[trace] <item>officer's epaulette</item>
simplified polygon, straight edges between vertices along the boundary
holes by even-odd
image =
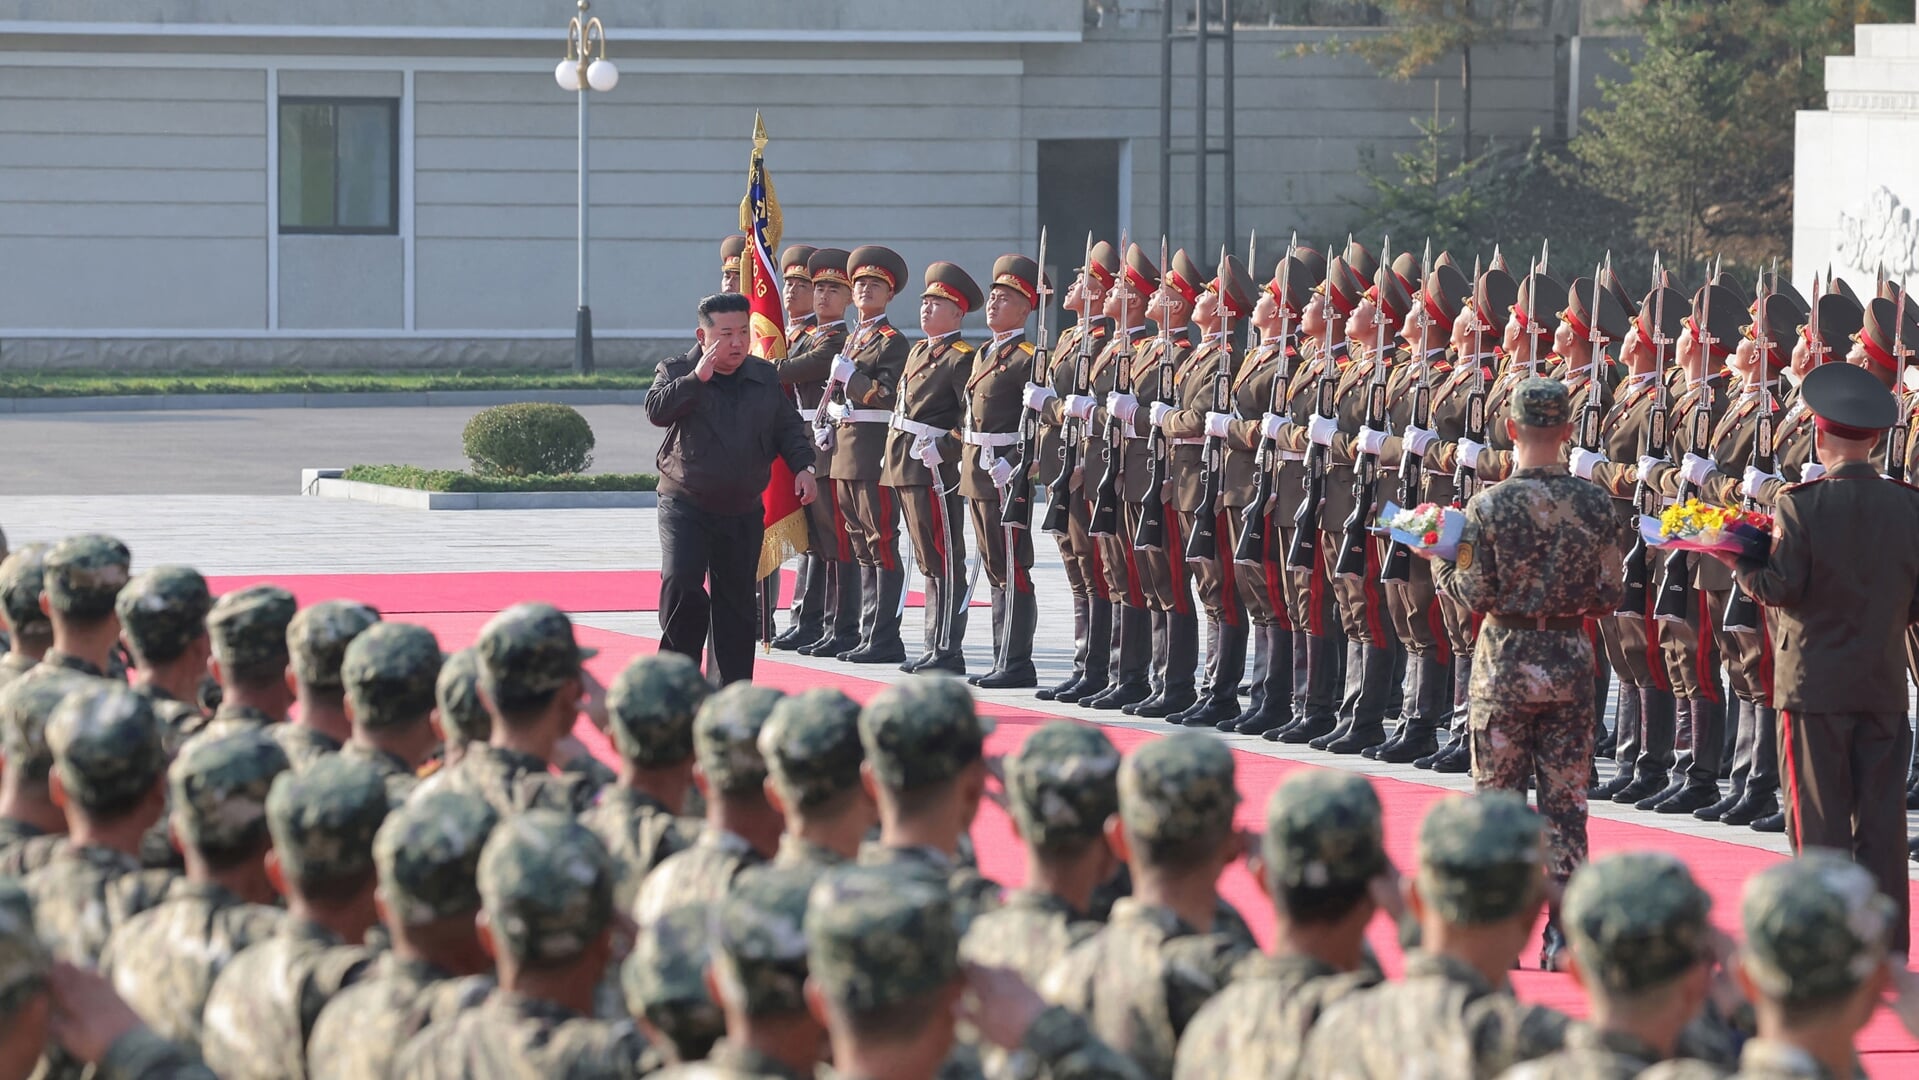
[[[952,346],[954,350],[962,354],[968,354],[975,351],[975,347],[964,341],[955,341]]]
[[[416,770],[415,776],[420,779],[426,779],[440,770],[445,764],[443,757],[433,757],[422,763]]]
[[[1037,351],[1033,343],[1023,341],[1018,345],[1018,350],[1029,356],[1033,355]]]
[[[898,336],[899,332],[896,328],[889,324],[878,327],[878,332],[884,337],[890,338]]]
[[[1092,337],[1097,338],[1105,335],[1108,329],[1104,324],[1094,323],[1089,330]]]

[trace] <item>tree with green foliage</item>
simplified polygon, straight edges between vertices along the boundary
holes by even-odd
[[[1390,77],[1404,82],[1429,70],[1442,59],[1458,54],[1461,97],[1458,158],[1463,161],[1473,158],[1473,109],[1474,49],[1510,40],[1516,30],[1550,16],[1553,0],[1379,0],[1389,26],[1384,33],[1341,43]]]

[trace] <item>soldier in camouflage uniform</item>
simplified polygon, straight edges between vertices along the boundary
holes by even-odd
[[[999,969],[961,967],[953,898],[931,881],[894,874],[885,868],[855,867],[832,872],[818,883],[809,897],[805,925],[811,1006],[829,1031],[836,1073],[847,1080],[927,1080],[937,1074],[952,1048],[956,1013],[995,1045],[1032,1059],[1055,1080],[1132,1080],[1144,1074],[1131,1062],[1098,1039],[1079,1015],[1046,1003],[1015,974]]]
[[[839,690],[816,688],[782,699],[770,713],[758,739],[761,755],[767,765],[769,793],[785,818],[785,829],[770,867],[804,876],[809,883],[831,868],[856,859],[862,841],[878,823],[878,811],[872,795],[860,781],[864,754],[859,735],[859,705]]]
[[[612,856],[618,877],[614,900],[619,910],[631,911],[643,879],[666,858],[690,846],[700,830],[697,820],[680,817],[692,779],[694,718],[711,690],[695,662],[679,653],[662,652],[634,659],[615,681],[607,693],[607,708],[613,742],[622,759],[617,783],[602,788],[594,804],[578,820],[600,838]]]
[[[434,1023],[408,1043],[396,1060],[392,1075],[415,1080],[465,1080],[470,1077],[523,1076],[632,1076],[640,1073],[648,1047],[631,1022],[592,1020],[593,998],[611,956],[614,874],[605,848],[592,833],[559,812],[537,808],[504,819],[485,845],[477,872],[487,941],[496,961],[500,987],[482,1003],[452,1019]]]
[[[40,606],[44,558],[51,546],[46,544],[30,544],[8,555],[0,564],[0,627],[6,630],[9,640],[5,654],[0,656],[0,688],[12,682],[38,663],[52,643],[52,624]]]
[[[1546,852],[1541,822],[1520,796],[1502,791],[1470,796],[1449,796],[1435,805],[1421,824],[1411,900],[1426,950],[1409,954],[1401,980],[1349,996],[1325,1011],[1307,1039],[1296,1075],[1377,1080],[1402,1077],[1408,1062],[1421,1062],[1427,1076],[1491,1078],[1510,1066],[1562,1049],[1568,1019],[1550,1009],[1522,1004],[1508,993],[1507,975],[1531,931],[1546,893]]]
[[[119,591],[115,606],[123,636],[138,672],[132,687],[147,699],[166,728],[165,740],[171,754],[177,751],[181,743],[198,729],[205,719],[196,701],[212,650],[205,623],[213,602],[204,576],[185,566],[161,566],[138,575]]]
[[[1187,731],[1142,745],[1123,762],[1118,779],[1119,826],[1107,829],[1109,839],[1131,869],[1135,894],[1116,902],[1107,926],[1068,953],[1046,976],[1040,988],[1047,998],[1089,1018],[1094,1032],[1133,1059],[1148,1076],[1171,1077],[1178,1038],[1199,1009],[1229,981],[1231,968],[1251,951],[1251,942],[1220,931],[1217,894],[1197,884],[1213,884],[1242,851],[1232,820],[1237,804],[1232,753],[1213,735]]]
[[[442,661],[441,647],[431,630],[413,624],[382,622],[368,628],[348,645],[339,670],[353,734],[339,753],[370,765],[381,775],[394,805],[403,802],[418,784],[416,771],[429,759],[439,741],[430,721],[435,704],[435,687]]]
[[[1742,1046],[1737,1076],[1743,1080],[1788,1080],[1793,1077],[1826,1080],[1860,1075],[1852,1041],[1873,1015],[1889,976],[1888,947],[1898,909],[1878,889],[1872,874],[1835,852],[1815,850],[1788,862],[1772,865],[1747,881],[1741,902],[1745,938],[1739,965],[1741,983],[1755,1005],[1759,1035]]]
[[[501,611],[485,624],[474,647],[479,666],[479,688],[493,722],[489,743],[469,743],[457,761],[439,770],[415,791],[452,790],[480,794],[504,817],[535,806],[556,809],[573,816],[591,802],[593,788],[579,776],[549,774],[555,746],[572,731],[583,693],[583,661],[598,651],[577,646],[571,620],[554,606],[541,603],[521,603]]]
[[[1566,387],[1559,381],[1532,377],[1514,387],[1506,428],[1515,441],[1513,475],[1471,498],[1455,559],[1434,560],[1435,583],[1467,608],[1485,615],[1475,647],[1470,691],[1472,758],[1477,790],[1525,791],[1528,780],[1534,781],[1551,840],[1550,876],[1563,885],[1587,855],[1587,790],[1593,755],[1593,640],[1584,632],[1587,619],[1612,615],[1620,596],[1623,554],[1609,496],[1595,484],[1571,475],[1560,457],[1573,421]],[[1542,966],[1554,967],[1561,940],[1554,920],[1550,920]]]
[[[209,1064],[225,1080],[279,1080],[305,1077],[308,1041],[320,1012],[339,992],[366,974],[375,954],[362,945],[376,918],[371,897],[377,884],[372,844],[389,808],[386,789],[378,773],[367,764],[328,753],[304,769],[286,772],[274,780],[265,807],[273,848],[268,863],[287,899],[288,914],[276,935],[238,954],[214,982],[204,1014],[203,1049]]]
[[[52,644],[41,661],[41,668],[59,667],[104,678],[114,668],[119,631],[114,605],[118,592],[129,580],[130,555],[123,544],[111,537],[95,533],[65,538],[48,551],[43,562],[43,608],[52,623]]]
[[[230,735],[193,741],[167,769],[172,829],[185,855],[186,869],[158,904],[132,916],[113,931],[100,958],[100,969],[111,977],[121,996],[162,1036],[196,1049],[201,1045],[203,1009],[215,980],[233,956],[276,933],[284,917],[263,865],[270,845],[265,806],[273,780],[289,768],[284,751],[263,732],[236,732]]]
[[[107,893],[117,879],[140,870],[141,838],[164,813],[167,760],[158,723],[145,699],[122,686],[99,683],[67,695],[52,712],[45,735],[54,759],[51,781],[64,796],[69,842],[25,879],[25,888],[34,901],[40,934],[57,959],[90,966],[96,962],[110,932]]]
[[[292,593],[275,585],[260,584],[221,595],[210,610],[205,622],[212,645],[211,672],[221,689],[220,705],[201,732],[216,736],[243,730],[261,730],[274,737],[269,729],[283,723],[295,699],[292,681],[288,675],[287,629],[298,609]]]
[[[625,1005],[656,1055],[669,1065],[702,1060],[725,1032],[725,1019],[707,984],[710,957],[710,926],[715,915],[710,904],[691,904],[668,911],[643,930],[619,973]]]
[[[341,991],[321,1012],[313,1028],[307,1055],[308,1074],[315,1080],[350,1080],[386,1076],[401,1046],[427,1025],[479,1003],[493,988],[491,960],[480,945],[475,921],[480,905],[476,874],[481,851],[499,816],[478,796],[445,791],[392,810],[374,838],[373,855],[379,879],[382,919],[392,943],[358,983]],[[387,624],[372,628],[350,647],[347,668],[351,671],[354,650],[379,631],[406,628]]]
[[[1573,877],[1564,901],[1563,917],[1577,972],[1593,1007],[1589,1023],[1568,1030],[1566,1050],[1520,1065],[1506,1074],[1509,1080],[1610,1080],[1614,1077],[1639,1076],[1660,1062],[1669,1062],[1658,1075],[1669,1080],[1688,1075],[1717,1076],[1724,1072],[1702,1062],[1679,1060],[1682,1032],[1707,1002],[1715,956],[1715,933],[1709,921],[1711,899],[1677,858],[1662,852],[1631,852],[1609,856],[1581,868]]]
[[[994,730],[994,721],[978,715],[970,690],[961,680],[937,675],[887,688],[874,696],[860,713],[859,732],[880,815],[880,839],[863,845],[858,856],[861,865],[899,868],[944,883],[952,892],[962,931],[977,916],[998,906],[1001,888],[959,857],[984,793],[988,771],[983,755],[984,736]]]
[[[56,708],[69,693],[91,686],[86,676],[64,672],[37,672],[30,678],[17,679],[0,690],[0,804],[0,876],[23,876],[43,865],[64,844],[67,825],[64,812],[52,799],[49,780],[55,760],[46,740],[46,726]]]
[[[353,640],[380,620],[379,613],[369,606],[355,601],[335,600],[314,604],[296,613],[287,630],[287,646],[300,706],[297,719],[272,731],[275,738],[281,742],[296,770],[304,769],[321,755],[337,752],[353,732],[345,710],[345,691],[340,674],[346,651]]]
[[[768,715],[784,695],[767,687],[735,682],[704,701],[693,722],[696,782],[707,797],[707,822],[693,845],[661,862],[642,884],[633,910],[635,920],[643,927],[667,911],[691,903],[710,903],[720,899],[743,869],[765,862],[777,849],[784,822],[765,797],[766,765],[757,743]]]
[[[1369,781],[1357,775],[1318,770],[1293,774],[1272,793],[1254,876],[1272,900],[1276,912],[1275,949],[1271,955],[1257,954],[1240,965],[1231,984],[1199,1011],[1180,1040],[1174,1071],[1176,1080],[1234,1076],[1286,1077],[1293,1075],[1305,1038],[1325,1009],[1350,994],[1378,984],[1380,975],[1364,960],[1364,933],[1379,907],[1378,898],[1397,888],[1396,874],[1384,850],[1380,802]]]
[[[456,763],[471,743],[488,743],[493,724],[478,690],[479,669],[477,652],[469,647],[445,656],[435,686],[438,725],[444,743],[439,763],[422,767],[421,777],[429,776],[438,769]]]

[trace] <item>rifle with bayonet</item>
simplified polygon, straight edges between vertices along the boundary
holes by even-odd
[[[1766,316],[1769,287],[1766,277],[1762,272],[1756,291],[1758,298],[1753,328],[1757,368],[1757,391],[1760,395],[1754,435],[1754,446],[1749,464],[1761,471],[1771,473],[1775,467],[1775,437],[1774,402],[1767,381],[1769,354],[1772,346]],[[1720,623],[1726,630],[1757,633],[1760,628],[1758,605],[1740,584],[1735,574],[1730,595]],[[1752,494],[1747,492],[1742,501],[1742,509],[1749,512],[1756,510],[1758,505]]]
[[[1903,278],[1896,302],[1893,356],[1899,372],[1892,390],[1898,410],[1896,422],[1888,434],[1887,477],[1904,483],[1906,470],[1905,463],[1910,440],[1910,411],[1905,388],[1904,376],[1909,370],[1906,363],[1908,351],[1903,342],[1903,333],[1908,292]]]
[[[1091,501],[1089,534],[1095,536],[1115,536],[1119,530],[1121,484],[1125,458],[1125,426],[1112,409],[1108,409],[1102,447],[1102,473]],[[1133,390],[1132,370],[1134,356],[1130,326],[1116,326],[1114,347],[1115,393],[1128,396]],[[1115,288],[1131,289],[1123,270]],[[1122,259],[1131,246],[1123,233],[1121,249]],[[1128,305],[1122,304],[1122,317],[1130,314]]]
[[[1203,466],[1201,497],[1186,541],[1184,554],[1187,561],[1209,561],[1218,559],[1217,506],[1224,467],[1224,447],[1222,439],[1210,433],[1205,438],[1202,451]],[[1220,337],[1216,362],[1211,411],[1224,414],[1230,410],[1233,342],[1232,317],[1228,295],[1229,265],[1226,249],[1222,244],[1215,281]]]
[[[1484,332],[1492,327],[1484,322],[1478,301],[1479,283],[1481,278],[1480,267],[1476,257],[1473,278],[1474,294],[1468,301],[1472,312],[1468,362],[1472,365],[1473,384],[1468,396],[1464,412],[1462,438],[1483,445],[1487,436],[1488,384],[1482,354]],[[1477,487],[1477,472],[1462,462],[1456,463],[1452,504],[1453,508],[1461,508]],[[1502,262],[1496,247],[1495,264]]]
[[[1367,570],[1367,552],[1372,541],[1373,489],[1378,467],[1377,455],[1361,451],[1354,456],[1354,507],[1343,529],[1341,549],[1335,565],[1335,575],[1351,578],[1363,577]],[[1375,337],[1363,425],[1374,430],[1383,430],[1387,422],[1388,330],[1383,302],[1375,301]],[[1382,245],[1380,266],[1391,267],[1390,237]]]
[[[1426,430],[1431,423],[1430,352],[1427,341],[1427,333],[1433,322],[1420,296],[1413,295],[1414,315],[1418,329],[1418,339],[1411,345],[1417,352],[1411,407],[1401,432],[1402,444],[1397,498],[1401,506],[1410,509],[1421,505],[1424,485],[1423,455],[1413,452],[1409,437],[1412,430]],[[1390,544],[1381,575],[1381,582],[1409,582],[1411,574],[1412,549],[1394,539]],[[1432,272],[1430,238],[1422,259],[1422,290],[1430,286]]]
[[[1600,323],[1601,285],[1603,267],[1596,264],[1588,315],[1588,342],[1589,352],[1585,397],[1575,429],[1575,439],[1580,448],[1593,452],[1600,452],[1604,411],[1601,401],[1600,373],[1605,359],[1603,334]]]
[[[1242,530],[1234,554],[1235,563],[1263,566],[1271,546],[1267,505],[1271,501],[1279,463],[1276,441],[1262,434],[1255,458],[1256,487],[1252,502],[1242,510]],[[1291,341],[1294,314],[1291,309],[1290,275],[1298,240],[1295,233],[1280,268],[1280,330],[1277,336],[1277,365],[1267,413],[1281,416],[1288,406],[1293,360]],[[1285,553],[1274,552],[1274,557],[1283,558]]]
[[[1056,535],[1066,535],[1069,530],[1072,475],[1080,468],[1079,454],[1082,438],[1080,421],[1065,413],[1062,405],[1061,427],[1060,470],[1048,489],[1048,508],[1042,523],[1043,530]],[[1083,286],[1074,361],[1073,394],[1080,397],[1087,394],[1093,342],[1093,306]],[[1082,274],[1091,275],[1093,241],[1090,231],[1087,236]]]
[[[1139,518],[1133,540],[1135,549],[1163,550],[1165,506],[1163,495],[1171,454],[1163,432],[1158,424],[1149,424],[1148,441],[1149,481],[1140,505]],[[1157,355],[1153,369],[1155,382],[1152,403],[1167,403],[1172,342],[1169,320],[1166,310],[1166,287],[1162,285],[1162,305],[1158,324]],[[1163,234],[1160,254],[1162,276],[1170,272],[1167,239]],[[1151,403],[1142,403],[1145,408],[1151,409]]]
[[[1710,380],[1711,349],[1719,340],[1712,335],[1710,324],[1713,273],[1701,294],[1703,298],[1694,328],[1695,341],[1701,355],[1700,366],[1703,374],[1699,386],[1699,393],[1685,429],[1683,444],[1686,452],[1699,456],[1709,454],[1712,428],[1713,390]],[[1692,608],[1693,592],[1690,555],[1682,550],[1673,550],[1665,560],[1662,584],[1655,608],[1655,617],[1665,621],[1685,621]],[[1676,502],[1682,504],[1697,494],[1690,479],[1682,477],[1679,483]]]
[[[1312,442],[1306,450],[1303,482],[1306,494],[1295,515],[1295,533],[1287,555],[1287,566],[1312,570],[1317,557],[1319,542],[1319,524],[1325,499],[1329,472],[1328,448]],[[1331,341],[1331,325],[1338,316],[1333,304],[1330,274],[1321,301],[1324,307],[1327,330],[1322,332],[1320,368],[1315,387],[1315,417],[1333,418],[1339,372]]]
[[[1651,338],[1655,351],[1654,386],[1641,446],[1641,456],[1664,459],[1668,456],[1670,391],[1665,379],[1667,350],[1672,341],[1665,333],[1663,318],[1666,294],[1659,257],[1656,252],[1653,271],[1654,303]],[[1621,599],[1615,615],[1644,619],[1652,574],[1651,547],[1635,521],[1634,542],[1624,560]],[[1659,496],[1642,471],[1636,481],[1632,501],[1637,515],[1656,516],[1659,509]]]
[[[1033,506],[1034,482],[1032,467],[1036,463],[1039,421],[1037,411],[1023,409],[1017,464],[1009,480],[1002,502],[1001,525],[1010,529],[1030,529]],[[1053,291],[1046,284],[1047,232],[1043,227],[1039,245],[1039,279],[1034,283],[1039,306],[1038,334],[1029,372],[1029,383],[1040,384],[1046,379],[1049,366],[1050,299]]]

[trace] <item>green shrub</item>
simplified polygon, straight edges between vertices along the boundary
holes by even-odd
[[[552,476],[484,477],[456,470],[430,469],[406,465],[353,465],[343,472],[343,480],[435,492],[471,493],[572,492],[614,492],[653,491],[657,489],[658,477],[647,473],[620,474],[608,473]]]
[[[561,404],[528,402],[491,407],[476,414],[464,428],[463,447],[475,473],[484,476],[526,476],[540,474],[569,474],[583,472],[590,466],[595,439],[587,420],[574,408]]]

